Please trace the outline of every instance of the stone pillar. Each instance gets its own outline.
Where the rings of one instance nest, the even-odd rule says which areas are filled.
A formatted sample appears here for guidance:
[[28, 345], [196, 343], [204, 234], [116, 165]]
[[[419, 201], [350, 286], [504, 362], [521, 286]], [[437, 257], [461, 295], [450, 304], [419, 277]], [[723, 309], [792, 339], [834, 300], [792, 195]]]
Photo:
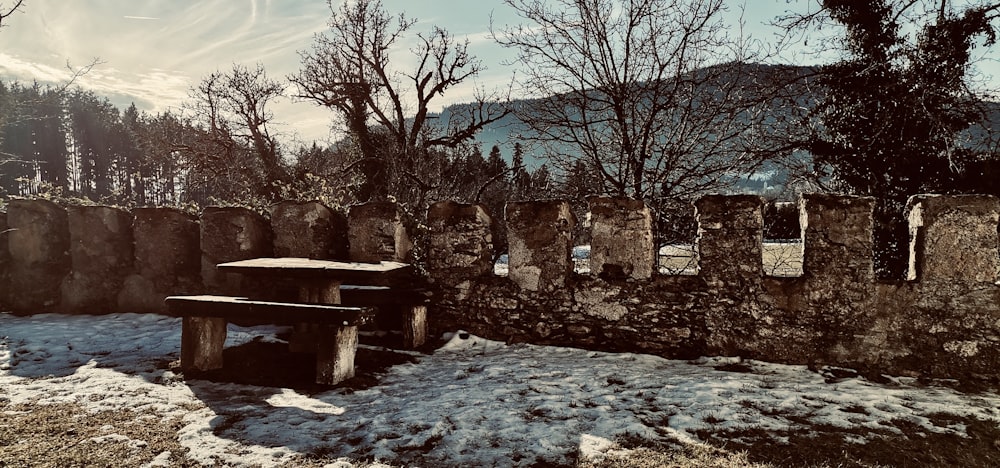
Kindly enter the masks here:
[[200, 230], [197, 217], [174, 208], [139, 208], [134, 211], [135, 269], [136, 273], [126, 278], [123, 288], [118, 298], [120, 311], [126, 312], [166, 313], [165, 297], [169, 295], [195, 294], [201, 292], [201, 253], [199, 245]]
[[874, 199], [867, 197], [859, 197], [822, 194], [803, 194], [800, 201], [800, 222], [803, 239], [803, 275], [813, 281], [831, 282], [835, 284], [851, 283], [856, 285], [874, 282], [873, 263], [873, 219]]
[[1000, 200], [990, 195], [962, 195], [956, 196], [914, 195], [908, 202], [907, 206], [910, 231], [910, 248], [908, 280], [976, 283], [996, 281], [1000, 267], [997, 226], [1000, 219]]
[[763, 271], [762, 262], [763, 198], [753, 195], [706, 195], [695, 202], [698, 225], [698, 234], [696, 244], [699, 260], [699, 274], [713, 288], [723, 288], [733, 291], [757, 290], [762, 281]]
[[545, 201], [509, 202], [506, 207], [509, 249], [509, 279], [515, 282], [520, 288], [533, 291], [550, 291], [564, 287], [573, 270], [571, 255], [573, 241], [572, 232], [577, 221], [566, 201]]
[[206, 294], [242, 295], [243, 275], [218, 271], [217, 264], [253, 258], [272, 256], [272, 251], [270, 224], [263, 216], [247, 208], [235, 207], [207, 207], [201, 214], [200, 222], [201, 274]]
[[347, 237], [347, 220], [343, 214], [332, 210], [321, 203], [316, 201], [305, 202], [285, 201], [270, 207], [272, 229], [274, 237], [274, 255], [278, 257], [301, 257], [315, 259], [338, 260], [348, 260]]
[[12, 309], [16, 312], [32, 313], [58, 310], [60, 299], [60, 288], [63, 278], [69, 273], [71, 264], [69, 254], [70, 237], [66, 210], [50, 201], [44, 200], [10, 200], [7, 216], [8, 230], [7, 241], [10, 258], [10, 297]]
[[71, 244], [72, 273], [63, 280], [61, 288], [62, 310], [72, 313], [96, 314], [118, 312], [117, 299], [125, 278], [133, 272], [133, 217], [131, 213], [117, 208], [101, 206], [72, 206], [67, 209]]
[[370, 202], [364, 204], [352, 206], [349, 211], [348, 233], [350, 248], [350, 260], [357, 262], [375, 262], [384, 261], [411, 262], [413, 244], [405, 222], [405, 216], [399, 206], [391, 202]]
[[492, 274], [493, 268], [492, 219], [482, 205], [461, 204], [449, 201], [434, 203], [428, 210], [427, 221], [430, 229], [429, 244], [427, 255], [427, 271], [435, 283], [446, 285], [456, 285], [482, 275]]
[[591, 220], [591, 242], [590, 265], [591, 273], [602, 277], [619, 278], [646, 279], [652, 277], [656, 264], [655, 245], [652, 229], [652, 214], [643, 201], [624, 198], [590, 197], [588, 201], [590, 206]]

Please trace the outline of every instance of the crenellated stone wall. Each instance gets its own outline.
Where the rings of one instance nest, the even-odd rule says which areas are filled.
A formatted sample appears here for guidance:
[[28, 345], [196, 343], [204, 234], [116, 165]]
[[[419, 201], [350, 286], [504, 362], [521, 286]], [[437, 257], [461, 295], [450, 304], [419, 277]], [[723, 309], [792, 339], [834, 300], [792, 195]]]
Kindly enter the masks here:
[[[762, 200], [755, 196], [705, 196], [695, 203], [699, 226], [697, 244], [699, 267], [697, 276], [654, 275], [638, 278], [597, 267], [589, 274], [563, 273], [569, 255], [557, 234], [561, 202], [533, 203], [509, 224], [512, 240], [521, 235], [539, 242], [511, 244], [511, 278], [503, 278], [437, 260], [427, 268], [433, 284], [438, 286], [430, 323], [439, 331], [461, 328], [495, 339], [619, 351], [646, 352], [679, 359], [707, 355], [734, 355], [788, 363], [850, 366], [875, 374], [884, 372], [920, 376], [1000, 379], [1000, 287], [996, 285], [999, 256], [997, 233], [999, 202], [991, 196], [916, 196], [909, 205], [913, 236], [911, 281], [888, 284], [874, 281], [872, 245], [874, 200], [868, 198], [806, 193], [800, 201], [804, 264], [801, 277], [783, 278], [764, 276], [762, 268]], [[645, 217], [642, 204], [592, 199], [601, 214], [591, 214], [594, 238], [625, 231], [626, 220]], [[622, 234], [623, 242], [601, 244], [604, 258], [645, 258], [648, 245], [623, 239], [643, 239], [640, 233]], [[514, 275], [514, 249], [522, 247], [520, 269], [555, 272], [559, 287], [541, 288]], [[447, 228], [448, 222], [431, 222], [432, 230], [459, 245], [461, 233]], [[464, 226], [462, 232], [480, 232], [486, 229]]]
[[[789, 278], [766, 276], [762, 264], [763, 201], [759, 197], [710, 195], [696, 201], [698, 274], [674, 276], [656, 271], [650, 211], [642, 202], [599, 197], [591, 199], [591, 273], [575, 273], [571, 256], [575, 218], [566, 201], [552, 200], [508, 204], [509, 277], [493, 274], [493, 219], [483, 206], [441, 201], [428, 209], [424, 265], [434, 296], [427, 317], [434, 333], [462, 329], [493, 339], [691, 358], [703, 355], [735, 355], [785, 363], [847, 366], [870, 372], [936, 377], [1000, 379], [1000, 254], [997, 230], [1000, 201], [990, 196], [914, 196], [907, 207], [911, 231], [909, 281], [878, 283], [873, 275], [873, 199], [808, 193], [799, 202], [804, 274]], [[198, 217], [168, 208], [140, 208], [131, 213], [107, 207], [72, 207], [67, 210], [44, 200], [13, 200], [0, 220], [0, 257], [0, 295], [15, 312], [161, 312], [164, 295], [203, 292], [238, 294], [243, 287], [238, 278], [220, 277], [213, 264], [267, 255], [376, 261], [410, 259], [414, 250], [407, 222], [398, 206], [382, 203], [352, 207], [348, 215], [316, 203], [285, 202], [272, 208], [270, 219], [243, 208], [208, 208]]]

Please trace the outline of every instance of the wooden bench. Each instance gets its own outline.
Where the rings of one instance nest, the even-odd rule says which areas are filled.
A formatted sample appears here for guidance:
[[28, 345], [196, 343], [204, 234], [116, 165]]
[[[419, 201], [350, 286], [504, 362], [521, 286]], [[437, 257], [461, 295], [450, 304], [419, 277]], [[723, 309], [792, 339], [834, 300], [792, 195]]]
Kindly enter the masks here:
[[172, 296], [165, 299], [170, 314], [183, 318], [181, 354], [181, 367], [186, 370], [206, 371], [223, 367], [222, 352], [226, 337], [228, 319], [250, 319], [282, 325], [292, 325], [304, 323], [316, 324], [320, 335], [317, 348], [316, 383], [332, 385], [354, 376], [354, 361], [358, 340], [358, 326], [371, 318], [371, 310], [367, 308], [335, 305], [256, 301], [241, 297], [199, 295], [195, 296]]

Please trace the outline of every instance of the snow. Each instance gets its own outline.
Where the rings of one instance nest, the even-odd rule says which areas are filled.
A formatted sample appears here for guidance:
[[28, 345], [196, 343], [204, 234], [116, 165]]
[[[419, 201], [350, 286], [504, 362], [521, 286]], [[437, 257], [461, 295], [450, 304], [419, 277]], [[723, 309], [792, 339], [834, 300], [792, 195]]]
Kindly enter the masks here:
[[[778, 430], [801, 428], [802, 421], [845, 427], [893, 428], [879, 422], [901, 417], [931, 431], [962, 434], [962, 425], [943, 427], [933, 424], [927, 415], [943, 412], [1000, 421], [1000, 396], [994, 393], [965, 394], [940, 386], [924, 386], [905, 378], [893, 378], [891, 384], [878, 384], [861, 378], [829, 379], [802, 366], [790, 366], [712, 356], [688, 362], [636, 354], [617, 354], [522, 344], [508, 345], [457, 331], [435, 352], [389, 369], [375, 386], [361, 390], [335, 388], [311, 396], [291, 389], [183, 379], [169, 370], [169, 363], [179, 357], [180, 320], [156, 315], [71, 316], [50, 314], [22, 317], [0, 313], [0, 400], [12, 404], [73, 402], [93, 411], [130, 408], [184, 421], [177, 437], [192, 461], [208, 464], [272, 466], [290, 461], [289, 457], [322, 449], [340, 460], [332, 466], [352, 467], [352, 459], [375, 458], [395, 464], [446, 462], [450, 465], [481, 466], [569, 462], [578, 456], [599, 457], [618, 448], [613, 441], [624, 434], [656, 441], [696, 441], [695, 431], [730, 428]], [[275, 327], [244, 328], [231, 325], [227, 347], [262, 338], [274, 341]], [[87, 443], [97, 444], [124, 440], [138, 448], [147, 443], [117, 434], [110, 428]], [[752, 373], [725, 372], [715, 367], [737, 363], [750, 368]], [[146, 466], [164, 466], [171, 457], [165, 451]]]

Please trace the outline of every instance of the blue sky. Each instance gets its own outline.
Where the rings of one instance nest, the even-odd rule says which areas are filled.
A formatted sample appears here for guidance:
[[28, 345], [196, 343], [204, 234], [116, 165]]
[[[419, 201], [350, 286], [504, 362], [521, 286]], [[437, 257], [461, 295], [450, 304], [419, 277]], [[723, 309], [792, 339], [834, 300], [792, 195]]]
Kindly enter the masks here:
[[[234, 63], [263, 63], [270, 76], [283, 79], [299, 69], [298, 51], [310, 48], [315, 33], [324, 31], [330, 11], [325, 0], [27, 0], [21, 11], [4, 22], [0, 35], [0, 77], [25, 81], [57, 82], [67, 77], [66, 63], [82, 65], [97, 57], [103, 62], [79, 81], [80, 85], [106, 96], [122, 107], [133, 101], [141, 109], [154, 112], [178, 108], [187, 97], [189, 89], [210, 72], [228, 68]], [[432, 0], [382, 0], [389, 11], [403, 11], [419, 21], [412, 31], [428, 31], [432, 25], [440, 25], [459, 37], [471, 40], [470, 50], [488, 67], [477, 84], [489, 86], [511, 79], [512, 70], [501, 63], [512, 55], [489, 41], [490, 15], [498, 25], [517, 23], [517, 17], [499, 0], [436, 1]], [[330, 112], [307, 103], [284, 101], [273, 109], [285, 139], [329, 140]], [[771, 41], [774, 31], [761, 24], [788, 10], [815, 8], [815, 0], [746, 0], [744, 16], [747, 31], [763, 41]], [[450, 91], [438, 105], [469, 100], [474, 88], [470, 85]], [[816, 60], [800, 56], [789, 56], [789, 61], [802, 63]], [[733, 2], [730, 17], [735, 20], [740, 2]]]

